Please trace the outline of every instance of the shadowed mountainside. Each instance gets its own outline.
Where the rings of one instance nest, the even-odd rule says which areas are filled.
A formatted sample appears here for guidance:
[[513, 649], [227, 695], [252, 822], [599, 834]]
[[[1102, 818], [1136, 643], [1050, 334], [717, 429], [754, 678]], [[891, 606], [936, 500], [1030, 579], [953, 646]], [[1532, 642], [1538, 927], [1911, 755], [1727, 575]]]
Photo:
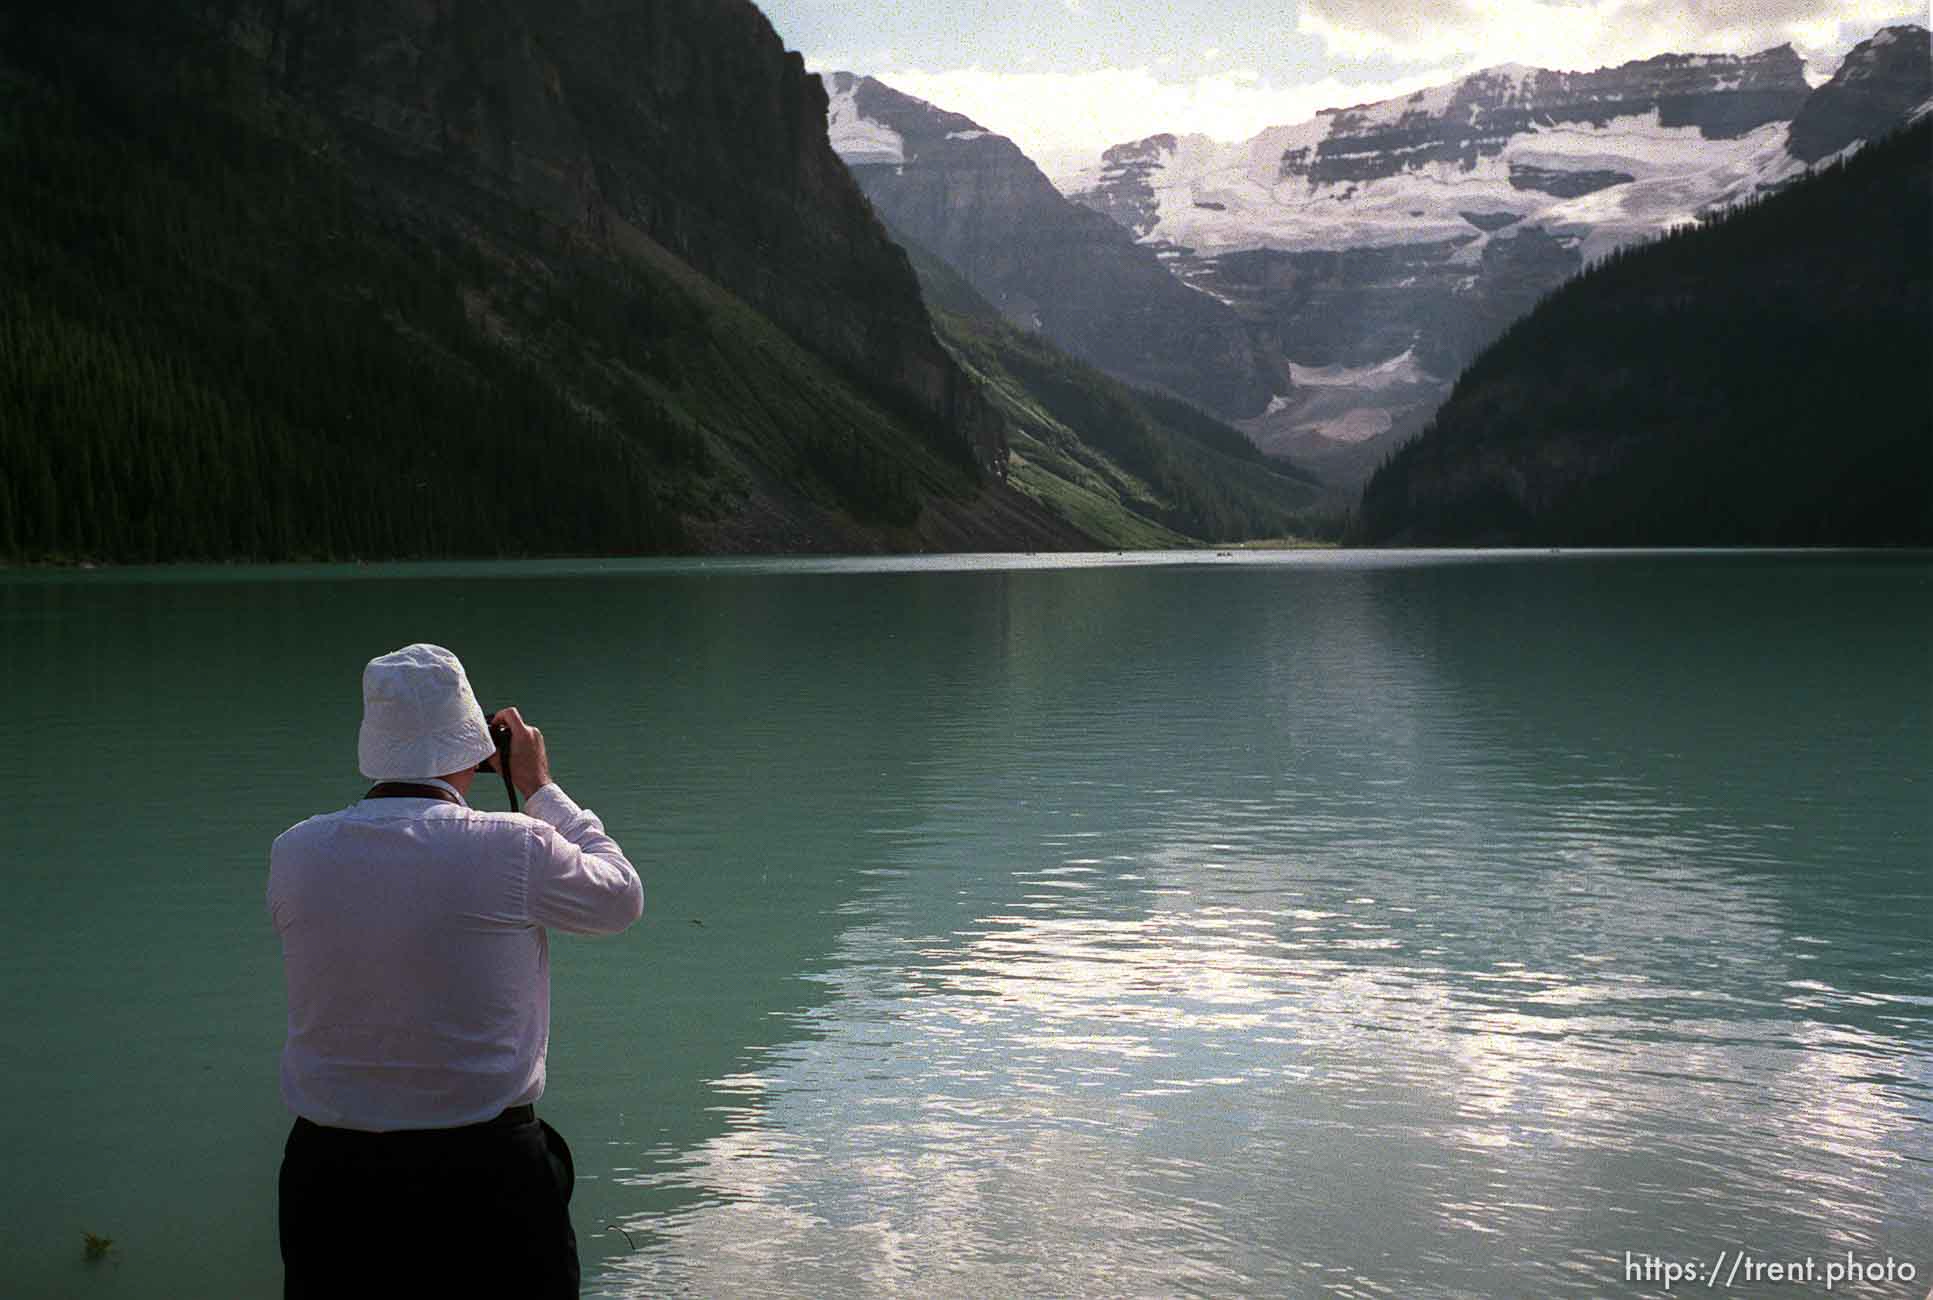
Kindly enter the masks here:
[[886, 223], [942, 258], [1017, 326], [1042, 333], [1063, 350], [1136, 386], [1173, 392], [1225, 418], [1255, 415], [1292, 386], [1286, 367], [1270, 361], [1268, 348], [1225, 302], [1187, 286], [1170, 274], [1153, 250], [1141, 247], [1115, 223], [1065, 198], [1011, 140], [869, 78], [839, 71], [827, 75], [832, 97], [832, 140]]
[[932, 333], [912, 271], [825, 140], [823, 91], [748, 0], [536, 4], [530, 0], [375, 0], [339, 7], [293, 0], [71, 1], [0, 15], [0, 151], [12, 180], [0, 205], [0, 248], [9, 290], [0, 308], [0, 556], [129, 560], [684, 550], [854, 550], [1083, 545], [1085, 539], [1005, 484], [1004, 422]]
[[1908, 25], [1884, 29], [1852, 50], [1830, 81], [1813, 92], [1791, 123], [1788, 133], [1788, 151], [1806, 163], [1816, 163], [1855, 142], [1882, 136], [1908, 117], [1933, 94], [1933, 45], [1925, 28]]

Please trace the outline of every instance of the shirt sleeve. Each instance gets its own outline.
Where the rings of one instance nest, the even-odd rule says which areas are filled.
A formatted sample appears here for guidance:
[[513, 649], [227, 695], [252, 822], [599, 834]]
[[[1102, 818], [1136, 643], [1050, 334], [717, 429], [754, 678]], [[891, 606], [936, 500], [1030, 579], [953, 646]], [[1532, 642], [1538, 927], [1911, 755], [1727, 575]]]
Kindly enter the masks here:
[[548, 824], [549, 830], [537, 831], [527, 879], [527, 908], [531, 921], [563, 931], [584, 934], [616, 934], [634, 923], [642, 913], [642, 885], [638, 873], [592, 811], [580, 807], [553, 782], [532, 793], [524, 802], [525, 813]]

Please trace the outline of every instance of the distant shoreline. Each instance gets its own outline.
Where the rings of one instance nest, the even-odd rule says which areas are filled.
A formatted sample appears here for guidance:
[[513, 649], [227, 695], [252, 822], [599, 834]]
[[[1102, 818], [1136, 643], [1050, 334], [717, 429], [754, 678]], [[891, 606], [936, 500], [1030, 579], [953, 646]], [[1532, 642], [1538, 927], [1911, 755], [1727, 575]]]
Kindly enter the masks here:
[[1407, 556], [1419, 560], [1477, 557], [1496, 559], [1551, 557], [1786, 556], [1867, 555], [1904, 559], [1933, 557], [1933, 547], [1915, 544], [1864, 545], [1666, 546], [1365, 546], [1293, 539], [1266, 539], [1213, 546], [1048, 552], [984, 551], [865, 553], [728, 553], [483, 557], [448, 556], [371, 560], [228, 560], [133, 563], [94, 561], [0, 562], [0, 579], [55, 577], [86, 573], [125, 578], [209, 577], [258, 571], [260, 577], [297, 580], [351, 576], [365, 570], [371, 578], [430, 576], [396, 571], [420, 569], [460, 571], [479, 566], [521, 566], [532, 572], [515, 576], [572, 576], [661, 566], [665, 572], [694, 574], [760, 571], [771, 565], [796, 565], [804, 571], [952, 572], [1003, 569], [1065, 569], [1119, 567], [1094, 560], [1160, 564], [1162, 557], [1175, 557], [1174, 563], [1197, 565], [1242, 555]]

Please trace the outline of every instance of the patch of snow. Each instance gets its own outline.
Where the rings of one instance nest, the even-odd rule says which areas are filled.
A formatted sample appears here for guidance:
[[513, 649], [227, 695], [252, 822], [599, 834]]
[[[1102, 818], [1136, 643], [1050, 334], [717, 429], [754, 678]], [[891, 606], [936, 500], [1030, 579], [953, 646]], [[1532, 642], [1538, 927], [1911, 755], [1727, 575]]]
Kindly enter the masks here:
[[971, 141], [987, 136], [993, 133], [983, 130], [968, 130], [948, 133], [946, 138], [952, 140], [962, 140]]
[[1264, 417], [1277, 414], [1286, 409], [1291, 405], [1290, 399], [1283, 395], [1273, 395], [1263, 413]]
[[1842, 164], [1852, 159], [1867, 144], [1866, 140], [1855, 140], [1840, 149], [1819, 159], [1813, 166], [1814, 170], [1822, 171], [1828, 168]]
[[890, 163], [902, 165], [905, 161], [904, 139], [888, 125], [863, 117], [856, 104], [857, 80], [828, 98], [828, 136], [833, 149], [848, 165]]
[[[1537, 127], [1509, 140], [1502, 151], [1466, 169], [1457, 161], [1421, 163], [1374, 181], [1317, 185], [1298, 175], [1277, 179], [1284, 151], [1317, 147], [1334, 126], [1331, 114], [1294, 127], [1273, 128], [1240, 145], [1222, 145], [1201, 137], [1186, 137], [1145, 174], [1156, 195], [1156, 222], [1146, 242], [1188, 247], [1203, 257], [1251, 247], [1295, 251], [1457, 241], [1461, 260], [1475, 260], [1484, 245], [1461, 214], [1465, 211], [1516, 215], [1522, 227], [1540, 225], [1579, 236], [1587, 260], [1692, 219], [1716, 201], [1735, 202], [1799, 166], [1784, 150], [1785, 123], [1775, 121], [1731, 140], [1706, 140], [1696, 126], [1664, 127], [1656, 110], [1612, 119], [1600, 128], [1587, 122]], [[1560, 172], [1609, 171], [1631, 176], [1634, 181], [1571, 200], [1510, 185], [1512, 164]]]
[[1096, 188], [1103, 178], [1102, 169], [1097, 163], [1068, 171], [1048, 174], [1049, 181], [1063, 196], [1071, 200]]
[[1391, 412], [1380, 407], [1359, 407], [1347, 410], [1339, 415], [1303, 426], [1307, 431], [1334, 442], [1351, 443], [1364, 442], [1388, 432], [1394, 422]]
[[1531, 131], [1512, 140], [1505, 151], [1512, 160], [1525, 164], [1577, 170], [1608, 169], [1633, 172], [1635, 167], [1653, 170], [1687, 170], [1702, 166], [1734, 142], [1706, 139], [1698, 126], [1663, 127], [1659, 109], [1644, 113], [1617, 117], [1601, 128], [1585, 123], [1534, 125]]
[[1178, 281], [1185, 286], [1226, 305], [1233, 307], [1237, 305], [1236, 299], [1222, 294], [1211, 287], [1187, 276], [1177, 276]]
[[1686, 143], [1655, 137], [1649, 149], [1633, 147], [1619, 170], [1635, 175], [1635, 181], [1574, 199], [1553, 202], [1538, 217], [1548, 228], [1582, 236], [1580, 252], [1587, 265], [1622, 247], [1697, 220], [1701, 213], [1751, 197], [1763, 187], [1805, 170], [1785, 149], [1786, 123], [1774, 121], [1733, 140], [1708, 141], [1703, 151], [1693, 152]]
[[1510, 63], [1484, 70], [1480, 75], [1493, 81], [1506, 84], [1511, 97], [1521, 97], [1531, 82], [1542, 74], [1542, 69], [1516, 63]]
[[1349, 387], [1357, 389], [1380, 390], [1401, 384], [1422, 384], [1434, 382], [1417, 361], [1412, 348], [1395, 357], [1368, 366], [1348, 367], [1338, 365], [1311, 367], [1290, 363], [1291, 377], [1298, 387], [1319, 388]]

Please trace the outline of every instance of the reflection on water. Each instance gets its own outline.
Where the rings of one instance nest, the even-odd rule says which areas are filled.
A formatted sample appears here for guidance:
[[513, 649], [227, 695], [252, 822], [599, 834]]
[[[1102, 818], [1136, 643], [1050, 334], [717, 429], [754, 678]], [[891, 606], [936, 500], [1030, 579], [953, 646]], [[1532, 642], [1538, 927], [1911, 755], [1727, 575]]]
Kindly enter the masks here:
[[[647, 923], [619, 942], [553, 944], [556, 1010], [546, 1111], [576, 1147], [587, 1292], [606, 1296], [936, 1294], [1526, 1296], [1657, 1293], [1623, 1278], [1624, 1256], [1906, 1259], [1920, 1280], [1855, 1293], [1919, 1298], [1933, 1282], [1933, 600], [1924, 556], [1251, 556], [1180, 566], [1147, 557], [547, 565], [302, 572], [272, 585], [222, 573], [0, 581], [0, 629], [32, 744], [2, 760], [19, 813], [0, 829], [19, 937], [0, 964], [28, 1057], [8, 1062], [10, 1168], [63, 1170], [52, 1182], [7, 1176], [0, 1247], [40, 1292], [272, 1294], [279, 970], [260, 910], [260, 851], [288, 820], [352, 796], [354, 670], [368, 654], [429, 634], [459, 647], [484, 693], [542, 714], [563, 775], [646, 867]], [[113, 1231], [124, 1265], [98, 1277], [65, 1258], [80, 1228]], [[191, 1243], [230, 1240], [217, 1265]]]
[[[1138, 586], [1126, 611], [1099, 589], [1009, 590], [1001, 675], [945, 732], [920, 780], [927, 819], [892, 833], [819, 977], [831, 993], [758, 1068], [714, 1081], [726, 1130], [694, 1151], [662, 1152], [631, 1185], [702, 1190], [685, 1210], [630, 1220], [650, 1240], [600, 1280], [602, 1293], [1262, 1293], [1413, 1296], [1625, 1293], [1624, 1252], [1709, 1261], [1722, 1248], [1772, 1258], [1892, 1255], [1933, 1273], [1933, 957], [1928, 953], [1928, 814], [1916, 794], [1929, 757], [1926, 613], [1857, 568], [1826, 575], [1827, 608], [1792, 609], [1791, 571], [1653, 567], [1574, 587], [1575, 573], [1515, 592], [1490, 574], [1372, 574], [1366, 582], [1218, 591]], [[1660, 584], [1681, 618], [1654, 641]], [[1715, 613], [1695, 599], [1700, 582], [1730, 597]], [[1925, 571], [1890, 576], [1923, 597]]]

